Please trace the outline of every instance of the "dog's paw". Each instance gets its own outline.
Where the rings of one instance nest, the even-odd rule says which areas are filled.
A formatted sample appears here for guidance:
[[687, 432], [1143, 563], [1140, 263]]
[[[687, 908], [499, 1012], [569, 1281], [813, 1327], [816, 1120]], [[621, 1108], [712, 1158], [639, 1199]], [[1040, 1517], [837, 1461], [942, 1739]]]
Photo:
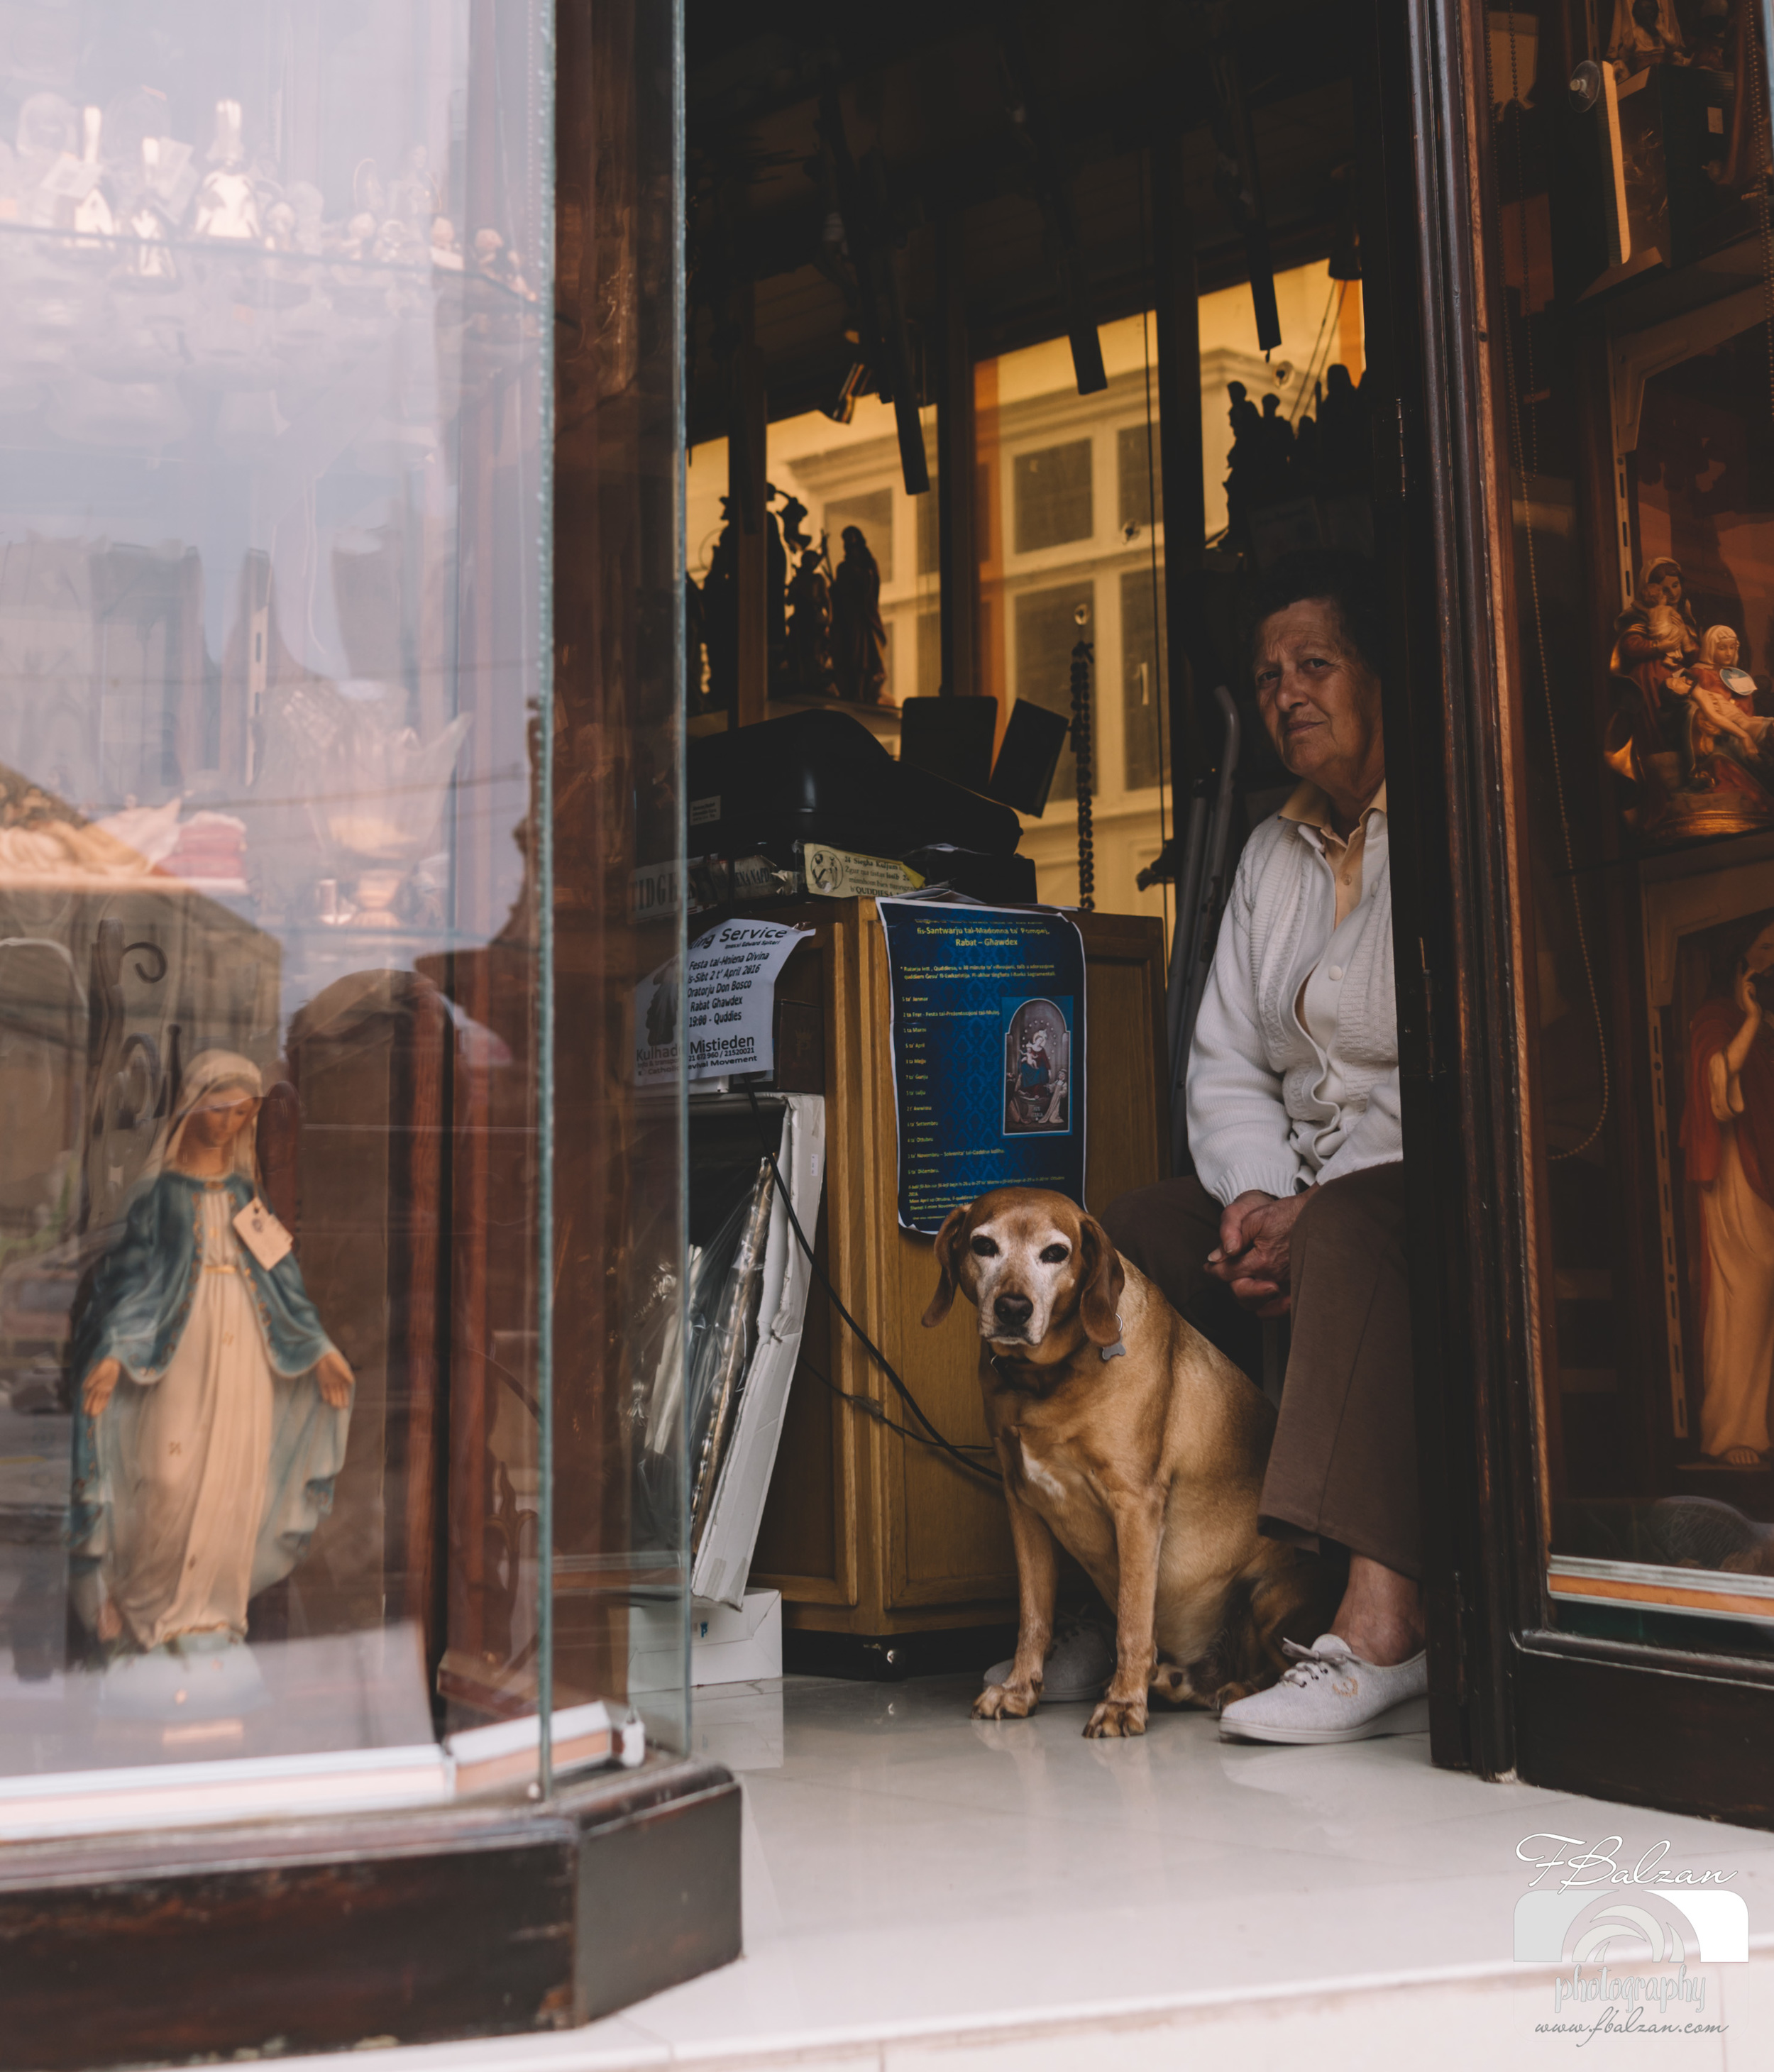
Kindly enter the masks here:
[[1097, 1705], [1084, 1731], [1086, 1738], [1126, 1737], [1143, 1735], [1146, 1730], [1147, 1708], [1145, 1698], [1127, 1700], [1105, 1698]]
[[1039, 1699], [1039, 1686], [1011, 1683], [989, 1686], [972, 1704], [972, 1716], [979, 1719], [1028, 1716], [1036, 1709]]

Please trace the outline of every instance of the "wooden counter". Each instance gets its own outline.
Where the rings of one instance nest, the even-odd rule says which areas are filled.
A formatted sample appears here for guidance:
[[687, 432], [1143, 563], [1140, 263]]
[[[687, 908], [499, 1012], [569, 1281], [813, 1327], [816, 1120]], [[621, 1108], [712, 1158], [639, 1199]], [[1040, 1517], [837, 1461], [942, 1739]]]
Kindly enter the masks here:
[[[751, 1581], [781, 1592], [790, 1631], [848, 1636], [863, 1668], [862, 1643], [950, 1629], [996, 1626], [1015, 1618], [1015, 1561], [1000, 1494], [927, 1445], [912, 1442], [858, 1407], [840, 1401], [827, 1383], [876, 1404], [898, 1425], [911, 1419], [886, 1377], [816, 1285]], [[936, 1284], [932, 1241], [897, 1226], [895, 1116], [889, 1039], [890, 989], [883, 934], [872, 900], [846, 900], [769, 912], [815, 927], [816, 939], [784, 968], [777, 997], [822, 1024], [829, 1161], [817, 1250], [842, 1301], [899, 1372], [943, 1435], [958, 1443], [984, 1441], [974, 1314], [960, 1302], [941, 1328], [926, 1332], [918, 1322]], [[1085, 944], [1089, 1056], [1086, 1103], [1088, 1206], [1100, 1210], [1122, 1192], [1163, 1177], [1168, 1137], [1167, 1092], [1161, 1068], [1165, 973], [1162, 924], [1154, 918], [1076, 915]]]

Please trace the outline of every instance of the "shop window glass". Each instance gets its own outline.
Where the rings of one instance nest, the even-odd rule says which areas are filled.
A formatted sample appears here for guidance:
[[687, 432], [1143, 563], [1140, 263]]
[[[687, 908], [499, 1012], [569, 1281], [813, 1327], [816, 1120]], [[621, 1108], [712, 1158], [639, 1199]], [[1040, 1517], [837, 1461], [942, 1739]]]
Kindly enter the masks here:
[[1123, 571], [1120, 579], [1122, 703], [1126, 783], [1130, 790], [1156, 785], [1168, 775], [1168, 759], [1164, 743], [1163, 656], [1164, 619], [1162, 565]]
[[1131, 528], [1148, 528], [1162, 512], [1162, 467], [1156, 424], [1149, 428], [1143, 420], [1136, 425], [1122, 426], [1117, 433], [1118, 522], [1126, 534]]
[[940, 509], [938, 483], [932, 470], [928, 492], [914, 500], [916, 534], [916, 573], [920, 578], [936, 576], [940, 571]]
[[1015, 456], [1013, 464], [1015, 551], [1027, 553], [1089, 539], [1093, 529], [1091, 441], [1080, 439]]
[[[542, 790], [553, 166], [547, 10], [455, 0], [328, 10], [267, 0], [88, 0], [11, 80], [0, 200], [0, 1831], [14, 1832], [43, 1775], [257, 1756], [360, 1769], [377, 1750], [430, 1749], [416, 1795], [447, 1796], [482, 1775], [436, 1737], [629, 1691], [630, 1507], [616, 1501], [598, 1541], [549, 1531], [545, 1466], [556, 1375], [542, 1294], [549, 951], [537, 894], [554, 804]], [[613, 1149], [599, 1188], [652, 1157], [648, 1198], [667, 1227], [627, 1254], [677, 1285], [675, 1091], [668, 1088], [652, 1137]], [[630, 877], [673, 862], [675, 743], [667, 727], [621, 874], [624, 904], [596, 901], [628, 952]], [[562, 1676], [545, 1646], [550, 1556], [564, 1544], [595, 1582], [601, 1638]], [[673, 504], [637, 499], [630, 594], [648, 627], [672, 625]], [[608, 391], [653, 386], [671, 427], [674, 353], [623, 331], [619, 292], [599, 374]], [[669, 250], [638, 204], [603, 226], [636, 267]], [[594, 1424], [604, 1379], [573, 1366], [570, 1424]], [[628, 1430], [583, 1469], [622, 1495]], [[555, 1238], [576, 1268], [575, 1202], [557, 1190]], [[676, 1564], [668, 1519], [652, 1591], [665, 1614]], [[301, 1811], [305, 1786], [285, 1782], [267, 1810]], [[648, 1429], [668, 1460], [681, 1444], [669, 1416]], [[644, 467], [669, 485], [671, 431]], [[681, 1698], [653, 1711], [681, 1745]], [[652, 631], [627, 651], [657, 674]]]
[[[1549, 1616], [1571, 1630], [1732, 1654], [1774, 1651], [1774, 467], [1765, 250], [1743, 191], [1768, 158], [1750, 73], [1761, 64], [1752, 8], [1733, 2], [1679, 21], [1680, 65], [1657, 63], [1657, 34], [1565, 8], [1572, 51], [1617, 65], [1620, 186], [1556, 148], [1546, 94], [1495, 94], [1500, 212], [1492, 228], [1506, 289], [1527, 812], [1523, 836], [1543, 1139], [1533, 1173], [1541, 1207], [1542, 1364]], [[1605, 94], [1571, 118], [1611, 150]]]
[[941, 615], [939, 612], [921, 611], [916, 619], [918, 695], [935, 696], [941, 688]]
[[[1079, 639], [1089, 638], [1089, 618], [1094, 603], [1094, 585], [1088, 580], [1019, 594], [1015, 599], [1015, 676], [1016, 694], [1070, 717], [1072, 654]], [[1076, 759], [1069, 743], [1062, 754], [1051, 794], [1054, 799], [1075, 799], [1077, 796]], [[1081, 626], [1077, 615], [1081, 610], [1087, 616]]]

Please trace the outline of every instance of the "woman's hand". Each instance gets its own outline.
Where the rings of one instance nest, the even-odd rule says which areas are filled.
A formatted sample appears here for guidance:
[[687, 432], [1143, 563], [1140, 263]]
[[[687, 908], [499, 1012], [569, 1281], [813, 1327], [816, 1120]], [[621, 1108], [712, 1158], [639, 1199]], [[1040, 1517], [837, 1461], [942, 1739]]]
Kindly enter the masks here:
[[351, 1402], [354, 1381], [353, 1373], [341, 1355], [335, 1351], [328, 1351], [317, 1363], [315, 1371], [317, 1382], [324, 1401], [331, 1408], [347, 1408]]
[[87, 1376], [83, 1388], [82, 1405], [85, 1416], [95, 1418], [103, 1413], [122, 1374], [121, 1362], [114, 1357], [108, 1357], [97, 1363]]
[[1239, 1196], [1224, 1211], [1220, 1224], [1220, 1245], [1206, 1261], [1208, 1272], [1227, 1283], [1241, 1304], [1260, 1317], [1279, 1317], [1290, 1309], [1290, 1252], [1291, 1231], [1309, 1197], [1303, 1193], [1281, 1199], [1253, 1190]]

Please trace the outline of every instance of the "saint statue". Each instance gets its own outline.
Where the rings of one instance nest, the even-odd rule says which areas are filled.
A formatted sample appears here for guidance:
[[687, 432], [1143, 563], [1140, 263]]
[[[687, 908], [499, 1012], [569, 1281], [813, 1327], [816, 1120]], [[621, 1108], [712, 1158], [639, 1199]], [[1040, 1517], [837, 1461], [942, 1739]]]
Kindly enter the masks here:
[[791, 695], [823, 696], [832, 689], [831, 619], [830, 590], [821, 552], [809, 546], [802, 554], [796, 572], [788, 584], [787, 596], [790, 611], [787, 635], [787, 679]]
[[249, 1600], [291, 1572], [326, 1511], [344, 1457], [354, 1377], [322, 1326], [285, 1231], [261, 1198], [254, 1141], [263, 1088], [259, 1070], [245, 1057], [211, 1050], [192, 1060], [173, 1112], [163, 1124], [114, 1246], [98, 1264], [73, 1333], [71, 1370], [80, 1396], [74, 1425], [72, 1595], [78, 1615], [101, 1642], [143, 1653], [205, 1636], [209, 1646], [245, 1638]]
[[881, 581], [879, 567], [861, 529], [853, 525], [845, 528], [842, 535], [844, 553], [830, 585], [833, 659], [838, 693], [842, 698], [871, 705], [880, 703], [887, 676], [885, 656], [887, 633], [879, 608]]
[[1649, 66], [1665, 63], [1685, 67], [1691, 60], [1671, 0], [1615, 0], [1613, 28], [1607, 55], [1622, 82]]
[[1688, 1180], [1698, 1194], [1702, 1235], [1700, 1272], [1703, 1379], [1700, 1440], [1705, 1454], [1739, 1467], [1764, 1466], [1770, 1445], [1769, 1400], [1774, 1375], [1774, 921], [1764, 926], [1736, 961], [1731, 995], [1705, 1001], [1690, 1022], [1688, 1095], [1681, 1134]]

